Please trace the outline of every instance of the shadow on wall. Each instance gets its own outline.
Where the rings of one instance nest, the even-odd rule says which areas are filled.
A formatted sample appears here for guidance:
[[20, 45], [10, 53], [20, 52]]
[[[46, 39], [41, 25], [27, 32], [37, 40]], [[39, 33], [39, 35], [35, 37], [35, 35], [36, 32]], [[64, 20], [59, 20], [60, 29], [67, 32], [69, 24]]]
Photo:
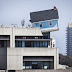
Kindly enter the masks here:
[[0, 70], [6, 70], [7, 68], [7, 48], [0, 48]]

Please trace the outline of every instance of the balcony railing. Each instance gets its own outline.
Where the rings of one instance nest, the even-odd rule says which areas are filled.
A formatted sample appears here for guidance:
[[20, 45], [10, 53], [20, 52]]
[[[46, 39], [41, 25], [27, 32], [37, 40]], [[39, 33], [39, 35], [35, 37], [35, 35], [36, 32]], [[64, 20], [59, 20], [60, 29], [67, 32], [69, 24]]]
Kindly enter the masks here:
[[14, 40], [23, 41], [51, 41], [53, 39], [16, 39]]

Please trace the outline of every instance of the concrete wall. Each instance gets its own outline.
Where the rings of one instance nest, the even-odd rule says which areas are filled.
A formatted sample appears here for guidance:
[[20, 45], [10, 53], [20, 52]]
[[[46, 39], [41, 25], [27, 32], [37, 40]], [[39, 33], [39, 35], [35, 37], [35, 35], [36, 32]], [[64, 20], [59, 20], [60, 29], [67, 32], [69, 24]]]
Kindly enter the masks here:
[[[71, 68], [70, 70], [64, 69], [66, 70], [17, 70], [14, 72], [72, 72]], [[0, 70], [0, 72], [12, 72], [14, 71], [10, 71], [6, 70], [7, 71], [3, 70]]]
[[[72, 72], [72, 69], [68, 70], [67, 69], [63, 70], [17, 70], [14, 72]], [[0, 72], [12, 72], [14, 71], [10, 71], [6, 70], [7, 71], [3, 70], [0, 70]]]
[[0, 35], [10, 35], [10, 47], [13, 48], [15, 47], [15, 36], [42, 36], [41, 30], [38, 28], [18, 28], [12, 27], [14, 28], [6, 27], [0, 27]]
[[18, 72], [72, 72], [72, 70], [24, 70], [22, 71], [15, 71]]
[[3, 70], [0, 70], [0, 72], [72, 72], [72, 69], [66, 70], [68, 69], [62, 70], [39, 70], [41, 69], [37, 70], [33, 69], [35, 70], [21, 70], [11, 71], [5, 70], [7, 71]]
[[[54, 56], [54, 69], [58, 69], [58, 63], [59, 65], [58, 56], [59, 58], [58, 54], [59, 56], [58, 52], [58, 48], [52, 48], [54, 49], [50, 48], [7, 48], [7, 69], [10, 70], [23, 70], [23, 56]], [[18, 67], [18, 65], [19, 65], [19, 66]]]
[[5, 72], [5, 70], [0, 70], [0, 72]]
[[15, 71], [18, 72], [72, 72], [72, 70], [24, 70], [22, 71]]
[[[0, 48], [0, 69], [7, 69], [7, 48]], [[10, 47], [12, 47], [12, 28], [2, 28], [1, 26], [0, 31], [0, 35], [10, 35]]]
[[10, 35], [10, 47], [12, 47], [12, 28], [10, 28], [0, 27], [0, 35]]
[[40, 29], [38, 28], [13, 28], [13, 35], [12, 33], [13, 37], [13, 49], [15, 46], [15, 36], [43, 36]]

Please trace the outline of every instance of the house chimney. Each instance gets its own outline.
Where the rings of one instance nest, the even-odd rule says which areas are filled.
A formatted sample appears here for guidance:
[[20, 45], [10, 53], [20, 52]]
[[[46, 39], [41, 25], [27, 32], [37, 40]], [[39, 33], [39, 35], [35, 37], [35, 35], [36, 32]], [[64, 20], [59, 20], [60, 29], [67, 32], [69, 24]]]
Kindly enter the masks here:
[[54, 8], [55, 11], [57, 9], [55, 5]]

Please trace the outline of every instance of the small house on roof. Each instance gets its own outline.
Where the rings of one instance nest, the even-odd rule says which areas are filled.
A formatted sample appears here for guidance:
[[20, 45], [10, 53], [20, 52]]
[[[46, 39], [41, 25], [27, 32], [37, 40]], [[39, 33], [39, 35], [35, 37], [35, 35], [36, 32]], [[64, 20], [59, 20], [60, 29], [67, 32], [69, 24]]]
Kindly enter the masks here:
[[58, 15], [58, 11], [56, 7], [55, 5], [53, 9], [40, 11], [35, 12], [31, 12], [30, 15], [31, 20], [29, 21], [32, 23], [33, 27], [39, 27], [40, 28], [42, 32], [48, 32], [56, 30], [58, 30], [58, 22], [59, 16]]

